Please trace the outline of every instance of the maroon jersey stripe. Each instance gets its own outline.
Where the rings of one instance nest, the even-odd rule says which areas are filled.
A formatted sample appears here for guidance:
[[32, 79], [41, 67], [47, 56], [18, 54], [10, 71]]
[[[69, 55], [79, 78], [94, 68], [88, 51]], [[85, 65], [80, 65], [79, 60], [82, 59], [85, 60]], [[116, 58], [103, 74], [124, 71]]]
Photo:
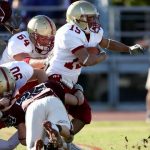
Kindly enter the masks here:
[[51, 35], [55, 34], [53, 32], [53, 27], [49, 19], [45, 16], [44, 15], [45, 18], [48, 22], [52, 30], [51, 31]]

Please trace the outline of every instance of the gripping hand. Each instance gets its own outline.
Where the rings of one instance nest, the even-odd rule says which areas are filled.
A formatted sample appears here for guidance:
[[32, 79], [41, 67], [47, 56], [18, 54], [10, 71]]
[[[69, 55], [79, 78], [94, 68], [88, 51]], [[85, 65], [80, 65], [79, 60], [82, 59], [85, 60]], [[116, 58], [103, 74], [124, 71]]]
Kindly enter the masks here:
[[144, 54], [144, 49], [141, 45], [137, 44], [132, 46], [131, 46], [129, 50], [130, 54], [133, 55], [139, 55]]

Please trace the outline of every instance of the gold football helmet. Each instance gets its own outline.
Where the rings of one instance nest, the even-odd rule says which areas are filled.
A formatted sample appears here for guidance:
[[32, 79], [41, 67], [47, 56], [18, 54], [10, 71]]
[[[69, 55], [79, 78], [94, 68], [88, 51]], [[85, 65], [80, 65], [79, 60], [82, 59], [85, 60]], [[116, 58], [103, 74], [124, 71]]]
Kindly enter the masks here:
[[35, 46], [35, 50], [42, 55], [46, 55], [47, 53], [53, 49], [54, 43], [54, 37], [56, 33], [56, 27], [53, 21], [48, 17], [44, 15], [38, 15], [34, 17], [29, 21], [27, 26], [27, 30], [29, 34], [29, 36], [31, 40]]
[[99, 32], [100, 28], [99, 19], [99, 14], [95, 6], [89, 2], [85, 1], [77, 1], [73, 3], [72, 3], [67, 10], [66, 16], [67, 22], [72, 22], [74, 23], [84, 31], [87, 33], [94, 32], [96, 33]]
[[15, 89], [16, 82], [14, 77], [8, 68], [4, 67], [0, 67], [0, 97], [7, 97], [12, 96]]

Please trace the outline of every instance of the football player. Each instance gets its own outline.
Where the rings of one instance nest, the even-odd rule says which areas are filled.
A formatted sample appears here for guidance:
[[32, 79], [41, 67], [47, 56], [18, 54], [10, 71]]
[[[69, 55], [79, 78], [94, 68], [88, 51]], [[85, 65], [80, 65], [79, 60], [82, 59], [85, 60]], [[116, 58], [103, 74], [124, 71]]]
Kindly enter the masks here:
[[[89, 54], [87, 50], [88, 47], [100, 47], [108, 49], [117, 52], [125, 52], [133, 54], [143, 53], [143, 49], [140, 45], [136, 45], [132, 47], [126, 45], [117, 41], [110, 39], [104, 38], [103, 34], [103, 30], [99, 22], [99, 13], [94, 5], [89, 2], [85, 1], [76, 1], [69, 6], [66, 13], [66, 17], [67, 23], [57, 30], [55, 38], [53, 55], [55, 56], [51, 59], [49, 68], [47, 69], [47, 73], [50, 79], [59, 80], [58, 78], [55, 78], [56, 74], [60, 78], [67, 79], [70, 84], [77, 83], [79, 75], [80, 75], [82, 67], [87, 66], [91, 66], [101, 62], [105, 60], [107, 56], [105, 52], [101, 52], [98, 54]], [[74, 132], [77, 133], [83, 128], [85, 124], [89, 124], [91, 121], [91, 110], [89, 105], [85, 99], [83, 104], [77, 107], [71, 106], [68, 110], [70, 114], [74, 117], [73, 123], [74, 127]]]
[[17, 61], [24, 61], [28, 63], [32, 66], [36, 68], [44, 68], [46, 64], [47, 60], [46, 58], [50, 52], [53, 48], [54, 44], [54, 38], [56, 31], [56, 27], [54, 23], [49, 17], [43, 15], [39, 15], [34, 17], [28, 22], [27, 29], [27, 31], [23, 31], [16, 34], [11, 37], [8, 42], [7, 46], [2, 55], [1, 62], [0, 61], [1, 64], [12, 61], [16, 60]]
[[[2, 55], [1, 61], [0, 62], [1, 64], [12, 61], [16, 60], [19, 61], [24, 61], [31, 65], [32, 67], [37, 68], [43, 69], [44, 68], [47, 66], [47, 62], [48, 58], [47, 57], [53, 48], [54, 40], [54, 36], [56, 31], [56, 27], [54, 23], [49, 17], [43, 15], [39, 15], [34, 17], [28, 22], [27, 29], [27, 31], [23, 31], [16, 34], [11, 37], [8, 42], [7, 46]], [[29, 89], [38, 83], [35, 81], [27, 84], [23, 87], [20, 89], [20, 93], [22, 93], [29, 88]]]
[[[37, 139], [43, 140], [43, 136], [44, 130], [49, 134], [49, 137], [51, 137], [51, 133], [54, 137], [54, 138], [48, 147], [51, 146], [54, 141], [53, 146], [57, 146], [62, 147], [62, 142], [59, 133], [67, 139], [72, 139], [73, 135], [73, 131], [71, 129], [71, 125], [68, 116], [64, 107], [63, 103], [70, 100], [78, 102], [77, 98], [71, 94], [67, 93], [64, 93], [64, 88], [62, 84], [55, 82], [49, 81], [39, 85], [30, 90], [25, 93], [19, 98], [17, 100], [12, 98], [14, 95], [16, 87], [20, 87], [19, 83], [23, 85], [25, 80], [22, 79], [29, 75], [18, 71], [24, 71], [19, 69], [18, 70], [19, 66], [24, 69], [23, 64], [26, 64], [31, 69], [30, 72], [32, 72], [32, 67], [24, 62], [18, 62], [18, 65], [16, 61], [12, 62], [13, 66], [9, 67], [10, 62], [6, 65], [4, 65], [8, 67], [0, 67], [0, 84], [1, 88], [0, 93], [1, 98], [0, 101], [0, 113], [1, 111], [0, 119], [1, 123], [1, 127], [6, 127], [13, 126], [17, 127], [18, 131], [13, 137], [14, 137], [10, 142], [14, 141], [11, 147], [15, 144], [18, 144], [17, 135], [18, 135], [20, 142], [25, 145], [25, 137], [26, 139], [25, 130], [25, 124], [24, 126], [25, 118], [25, 111], [27, 112], [26, 116], [27, 134], [27, 145], [29, 149], [35, 146], [39, 146], [39, 140], [36, 142]], [[9, 141], [5, 142], [0, 139], [0, 147], [6, 147], [10, 146]], [[39, 125], [35, 129], [35, 124]], [[37, 116], [41, 116], [38, 119]]]
[[[47, 80], [47, 77], [44, 71], [40, 69], [34, 69], [28, 64], [24, 62], [18, 61], [13, 61], [8, 63], [0, 65], [0, 99], [1, 97], [0, 102], [1, 115], [0, 120], [1, 120], [0, 124], [1, 128], [4, 127], [14, 126], [21, 130], [23, 128], [25, 120], [24, 117], [24, 112], [21, 107], [16, 105], [15, 103], [16, 99], [15, 97], [21, 87], [26, 84], [28, 80], [37, 80], [38, 78], [39, 83], [43, 82]], [[16, 139], [16, 133], [13, 138], [12, 138], [6, 142], [5, 142], [1, 140], [0, 143], [0, 148], [5, 149], [4, 147], [10, 146], [7, 148], [9, 148], [18, 144], [18, 140]], [[22, 133], [18, 132], [18, 136], [21, 143], [24, 144], [25, 144], [24, 132], [23, 131], [21, 132]], [[12, 141], [14, 145], [7, 143], [11, 143]], [[12, 109], [9, 108], [13, 107], [12, 108]]]

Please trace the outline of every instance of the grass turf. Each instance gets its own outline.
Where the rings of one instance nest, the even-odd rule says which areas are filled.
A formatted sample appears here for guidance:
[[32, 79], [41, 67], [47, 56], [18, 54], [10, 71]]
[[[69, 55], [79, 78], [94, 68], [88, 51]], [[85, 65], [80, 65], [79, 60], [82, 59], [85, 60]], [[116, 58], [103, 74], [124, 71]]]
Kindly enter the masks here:
[[[81, 132], [76, 135], [74, 141], [74, 143], [80, 144], [84, 144], [99, 147], [103, 149], [101, 150], [150, 150], [150, 124], [148, 124], [144, 122], [136, 121], [128, 122], [120, 121], [122, 122], [117, 121], [113, 122], [105, 122], [101, 121], [103, 122], [93, 122], [89, 125], [85, 126], [81, 131]], [[9, 128], [5, 129], [0, 130], [0, 138], [4, 138], [6, 139], [16, 130], [13, 128]], [[25, 147], [19, 145], [16, 149], [17, 150], [25, 150]]]

